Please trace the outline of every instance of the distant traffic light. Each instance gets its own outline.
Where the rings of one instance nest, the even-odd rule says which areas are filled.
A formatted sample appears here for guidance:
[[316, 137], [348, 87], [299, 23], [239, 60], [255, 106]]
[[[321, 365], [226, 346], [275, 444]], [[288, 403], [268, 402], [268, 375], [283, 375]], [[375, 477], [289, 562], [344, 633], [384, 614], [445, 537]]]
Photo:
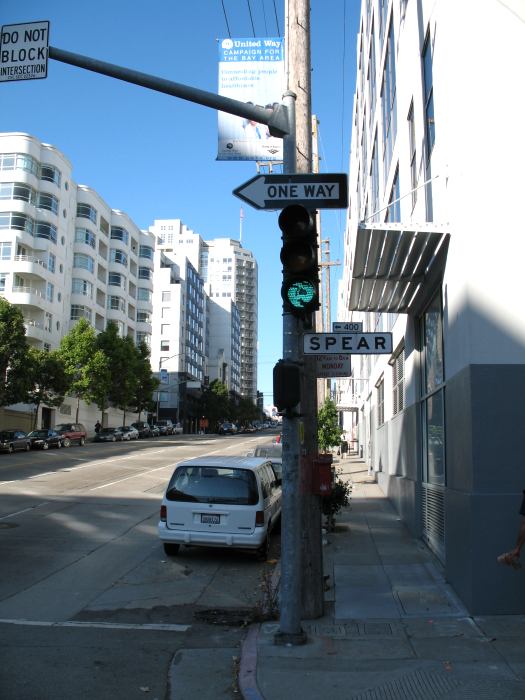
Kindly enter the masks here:
[[300, 368], [298, 364], [290, 360], [279, 360], [273, 370], [273, 398], [274, 404], [280, 412], [291, 409], [299, 403], [301, 397], [300, 393], [301, 381]]
[[319, 278], [317, 233], [314, 213], [299, 205], [290, 205], [281, 211], [278, 221], [282, 234], [283, 245], [281, 250], [280, 257], [283, 267], [283, 279], [281, 293], [284, 304], [284, 310], [289, 312], [298, 317], [304, 318], [306, 314], [319, 309]]

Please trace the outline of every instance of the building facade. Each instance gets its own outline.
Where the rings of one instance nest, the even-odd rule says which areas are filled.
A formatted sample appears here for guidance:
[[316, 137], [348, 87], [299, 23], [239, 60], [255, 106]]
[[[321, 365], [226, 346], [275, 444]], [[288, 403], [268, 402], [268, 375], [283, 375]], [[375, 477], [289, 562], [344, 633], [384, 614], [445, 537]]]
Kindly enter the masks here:
[[393, 332], [393, 354], [353, 356], [354, 378], [337, 382], [337, 398], [343, 425], [414, 535], [423, 539], [443, 564], [445, 576], [472, 614], [512, 614], [525, 612], [521, 581], [510, 571], [497, 566], [496, 557], [514, 545], [519, 520], [518, 511], [525, 483], [520, 436], [524, 418], [520, 397], [525, 378], [525, 318], [519, 293], [524, 236], [512, 222], [522, 189], [521, 164], [525, 155], [525, 142], [519, 119], [521, 97], [510, 68], [523, 64], [524, 12], [513, 2], [453, 3], [447, 0], [363, 0], [357, 49], [358, 69], [354, 104], [350, 167], [350, 208], [345, 240], [345, 272], [339, 288], [338, 321], [362, 321], [366, 332]]

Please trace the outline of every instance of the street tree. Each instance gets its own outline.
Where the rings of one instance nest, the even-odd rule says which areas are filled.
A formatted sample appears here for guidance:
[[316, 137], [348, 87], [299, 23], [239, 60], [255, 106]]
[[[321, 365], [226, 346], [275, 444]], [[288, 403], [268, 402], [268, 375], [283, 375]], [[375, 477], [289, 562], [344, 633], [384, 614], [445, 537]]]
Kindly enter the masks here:
[[135, 408], [138, 414], [138, 419], [140, 420], [142, 411], [153, 411], [155, 407], [153, 399], [153, 394], [160, 384], [159, 380], [154, 376], [151, 370], [150, 357], [150, 349], [146, 343], [142, 342], [137, 345], [137, 358], [135, 371], [137, 380], [134, 400]]
[[201, 415], [207, 418], [209, 422], [210, 430], [215, 431], [219, 422], [229, 415], [229, 399], [228, 390], [225, 384], [216, 378], [208, 386], [204, 388], [200, 401], [200, 411]]
[[33, 424], [33, 430], [36, 426], [38, 411], [41, 404], [53, 407], [57, 407], [62, 404], [70, 384], [62, 359], [58, 351], [50, 352], [31, 347], [28, 354], [27, 371], [31, 381], [31, 386], [28, 392], [28, 402], [35, 405]]
[[318, 413], [318, 444], [320, 452], [326, 452], [331, 448], [340, 444], [341, 432], [338, 422], [337, 409], [335, 404], [332, 400], [327, 398]]
[[27, 392], [30, 386], [30, 380], [27, 370], [27, 356], [29, 348], [27, 341], [23, 315], [19, 309], [1, 297], [0, 300], [0, 407], [27, 400]]
[[79, 417], [80, 400], [83, 400], [90, 404], [93, 391], [92, 363], [96, 350], [96, 331], [85, 318], [81, 318], [62, 339], [58, 351], [63, 362], [65, 370], [69, 380], [70, 386], [68, 394], [76, 398], [77, 402], [75, 419], [78, 423]]

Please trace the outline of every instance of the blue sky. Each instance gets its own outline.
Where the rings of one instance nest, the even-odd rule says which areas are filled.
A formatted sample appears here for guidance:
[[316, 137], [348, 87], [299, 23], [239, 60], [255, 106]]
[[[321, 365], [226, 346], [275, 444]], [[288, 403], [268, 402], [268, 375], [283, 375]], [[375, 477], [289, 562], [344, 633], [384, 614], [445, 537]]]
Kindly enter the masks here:
[[[272, 403], [272, 368], [282, 354], [282, 324], [280, 238], [276, 213], [257, 211], [233, 196], [231, 191], [256, 174], [255, 162], [217, 162], [217, 113], [211, 109], [51, 60], [47, 79], [0, 84], [0, 131], [24, 131], [60, 149], [72, 161], [74, 181], [95, 188], [111, 207], [125, 211], [140, 228], [147, 228], [155, 219], [178, 218], [205, 239], [224, 237], [239, 238], [241, 205], [244, 210], [242, 245], [253, 252], [259, 264], [259, 349], [258, 388], [265, 393], [264, 404]], [[218, 80], [217, 39], [228, 36], [223, 5], [232, 37], [253, 37], [251, 13], [256, 36], [278, 36], [274, 5], [282, 36], [284, 32], [284, 0], [203, 0], [191, 2], [150, 0], [147, 4], [118, 0], [91, 0], [89, 4], [60, 0], [1, 0], [0, 19], [1, 25], [50, 20], [50, 45], [216, 93]], [[319, 120], [321, 172], [347, 172], [356, 66], [355, 57], [360, 4], [355, 0], [311, 0], [312, 54], [312, 110]], [[331, 260], [342, 260], [345, 211], [324, 210], [322, 224], [324, 238], [330, 238]], [[331, 288], [335, 292], [341, 269], [331, 267]], [[332, 304], [331, 319], [336, 320], [336, 308]]]

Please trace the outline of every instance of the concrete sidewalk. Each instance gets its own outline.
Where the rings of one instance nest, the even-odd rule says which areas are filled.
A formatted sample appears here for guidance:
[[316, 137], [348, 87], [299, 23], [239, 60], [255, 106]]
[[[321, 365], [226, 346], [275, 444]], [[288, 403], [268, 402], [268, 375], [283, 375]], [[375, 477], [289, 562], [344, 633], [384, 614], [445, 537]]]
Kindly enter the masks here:
[[[348, 456], [337, 465], [353, 483], [352, 504], [337, 516], [335, 533], [329, 533], [323, 551], [325, 574], [330, 576], [323, 619], [302, 622], [309, 641], [304, 646], [284, 647], [274, 645], [273, 638], [279, 627], [277, 622], [252, 626], [242, 647], [239, 689], [246, 700], [331, 699], [359, 700], [486, 699], [525, 700], [525, 616], [470, 617], [443, 578], [440, 564], [423, 543], [412, 538], [381, 490], [368, 475], [365, 463], [354, 456]], [[525, 576], [523, 572], [502, 568], [501, 575]]]

